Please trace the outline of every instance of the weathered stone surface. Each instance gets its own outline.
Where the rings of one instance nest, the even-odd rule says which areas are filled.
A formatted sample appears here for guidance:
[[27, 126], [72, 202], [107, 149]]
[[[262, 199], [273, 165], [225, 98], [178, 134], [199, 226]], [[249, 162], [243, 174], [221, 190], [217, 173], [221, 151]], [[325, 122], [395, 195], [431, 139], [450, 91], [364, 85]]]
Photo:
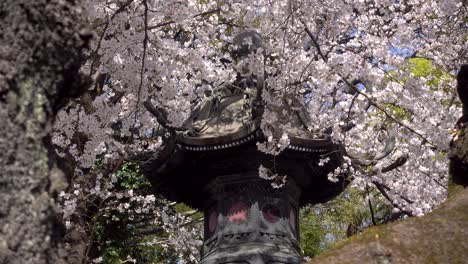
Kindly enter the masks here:
[[309, 264], [318, 263], [322, 264], [331, 263], [374, 263], [378, 264], [391, 263], [468, 263], [468, 189], [464, 189], [451, 197], [437, 209], [423, 217], [406, 219], [401, 221], [369, 229], [364, 232], [349, 239], [336, 246], [333, 250], [312, 260]]

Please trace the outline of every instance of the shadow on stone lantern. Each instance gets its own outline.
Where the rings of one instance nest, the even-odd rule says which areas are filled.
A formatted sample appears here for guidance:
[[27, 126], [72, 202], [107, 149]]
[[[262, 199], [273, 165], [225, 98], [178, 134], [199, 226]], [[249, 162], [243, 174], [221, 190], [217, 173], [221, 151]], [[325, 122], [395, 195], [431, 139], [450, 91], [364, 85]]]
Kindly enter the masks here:
[[[200, 105], [194, 108], [190, 117], [179, 131], [166, 126], [170, 135], [163, 150], [154, 156], [146, 156], [141, 163], [145, 176], [151, 181], [155, 191], [170, 200], [184, 203], [204, 212], [204, 240], [201, 263], [299, 263], [303, 260], [300, 253], [298, 216], [300, 206], [309, 203], [325, 202], [342, 192], [348, 183], [343, 175], [338, 182], [330, 182], [326, 175], [342, 164], [343, 148], [333, 143], [327, 134], [318, 137], [307, 129], [306, 124], [311, 124], [305, 109], [299, 101], [284, 100], [284, 106], [268, 109], [277, 112], [278, 117], [291, 123], [290, 129], [286, 131], [291, 142], [277, 157], [258, 151], [257, 142], [266, 141], [265, 136], [260, 128], [260, 120], [264, 109], [259, 98], [264, 86], [263, 70], [256, 73], [243, 72], [241, 67], [236, 82], [215, 89]], [[234, 39], [235, 48], [234, 57], [239, 60], [254, 57], [262, 46], [262, 40], [259, 34], [253, 31], [238, 34]], [[274, 188], [270, 181], [260, 178], [258, 174], [260, 165], [269, 168], [275, 167], [278, 175], [288, 175], [285, 184], [279, 188]], [[148, 100], [144, 105], [163, 125], [165, 122], [164, 110], [155, 108]], [[319, 160], [328, 156], [331, 160], [323, 166], [319, 166]]]

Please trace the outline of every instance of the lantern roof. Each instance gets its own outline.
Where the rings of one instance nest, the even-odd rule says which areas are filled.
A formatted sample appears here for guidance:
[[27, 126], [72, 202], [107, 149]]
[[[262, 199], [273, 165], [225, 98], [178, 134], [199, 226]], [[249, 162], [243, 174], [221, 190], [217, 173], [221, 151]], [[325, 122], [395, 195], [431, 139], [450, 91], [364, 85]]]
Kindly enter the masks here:
[[[342, 191], [347, 182], [344, 177], [337, 183], [330, 182], [327, 177], [328, 173], [332, 172], [342, 163], [344, 150], [341, 145], [333, 143], [329, 134], [314, 132], [308, 127], [312, 122], [302, 102], [292, 95], [284, 95], [281, 101], [271, 104], [265, 103], [262, 99], [262, 93], [268, 93], [262, 67], [256, 67], [256, 72], [240, 72], [233, 83], [225, 83], [207, 93], [202, 101], [193, 107], [191, 114], [179, 132], [173, 131], [164, 149], [154, 156], [146, 157], [142, 163], [144, 172], [158, 192], [173, 200], [183, 202], [197, 208], [203, 208], [206, 197], [203, 197], [203, 188], [218, 176], [241, 174], [258, 170], [259, 166], [275, 167], [275, 173], [290, 176], [302, 190], [301, 204], [312, 202], [323, 202], [335, 196]], [[238, 59], [249, 58], [251, 62], [253, 57], [259, 52], [263, 44], [258, 33], [250, 31], [234, 38]], [[283, 134], [288, 135], [289, 143], [280, 155], [274, 156], [260, 152], [257, 147], [257, 143], [266, 141], [270, 137], [280, 139]], [[262, 124], [262, 118], [269, 115], [276, 115], [277, 124]], [[319, 167], [319, 160], [326, 157], [330, 158], [328, 163]]]

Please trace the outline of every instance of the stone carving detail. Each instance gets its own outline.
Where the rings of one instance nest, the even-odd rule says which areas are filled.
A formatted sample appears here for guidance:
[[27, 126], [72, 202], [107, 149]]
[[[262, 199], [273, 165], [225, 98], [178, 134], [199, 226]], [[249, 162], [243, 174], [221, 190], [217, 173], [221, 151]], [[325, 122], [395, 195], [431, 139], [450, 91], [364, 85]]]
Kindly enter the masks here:
[[[235, 175], [219, 176], [211, 183], [207, 189], [212, 195], [210, 200], [211, 206], [206, 212], [218, 211], [217, 228], [213, 233], [205, 228], [205, 239], [202, 263], [220, 263], [211, 261], [218, 261], [223, 258], [250, 263], [250, 258], [259, 254], [268, 254], [270, 258], [278, 263], [285, 255], [289, 259], [287, 263], [298, 263], [300, 259], [298, 235], [295, 225], [298, 219], [289, 219], [297, 216], [290, 212], [297, 210], [298, 205], [295, 201], [299, 194], [299, 190], [293, 181], [289, 181], [283, 188], [273, 189], [269, 183], [261, 179], [254, 172], [243, 175]], [[239, 248], [244, 245], [249, 245], [258, 251], [242, 254]], [[230, 256], [232, 251], [239, 252], [234, 256]]]

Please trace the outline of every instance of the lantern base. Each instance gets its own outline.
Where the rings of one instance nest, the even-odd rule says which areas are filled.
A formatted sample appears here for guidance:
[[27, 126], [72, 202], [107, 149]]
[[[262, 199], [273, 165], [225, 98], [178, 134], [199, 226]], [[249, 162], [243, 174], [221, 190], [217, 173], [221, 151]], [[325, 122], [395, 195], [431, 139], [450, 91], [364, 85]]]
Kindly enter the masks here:
[[221, 263], [226, 264], [234, 263], [239, 264], [261, 264], [265, 263], [272, 264], [294, 264], [303, 262], [303, 259], [296, 250], [292, 250], [286, 247], [275, 244], [261, 243], [263, 244], [255, 243], [248, 243], [241, 246], [231, 247], [220, 247], [206, 255], [202, 259], [200, 263], [203, 264], [217, 264]]
[[300, 191], [292, 178], [288, 178], [284, 186], [280, 188], [273, 188], [270, 181], [259, 178], [257, 171], [249, 173], [223, 176], [216, 177], [205, 190], [211, 195], [205, 207], [205, 238], [201, 263], [205, 264], [232, 263], [299, 263], [303, 260], [300, 254], [298, 223], [298, 207]]

